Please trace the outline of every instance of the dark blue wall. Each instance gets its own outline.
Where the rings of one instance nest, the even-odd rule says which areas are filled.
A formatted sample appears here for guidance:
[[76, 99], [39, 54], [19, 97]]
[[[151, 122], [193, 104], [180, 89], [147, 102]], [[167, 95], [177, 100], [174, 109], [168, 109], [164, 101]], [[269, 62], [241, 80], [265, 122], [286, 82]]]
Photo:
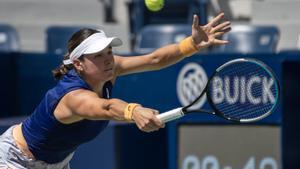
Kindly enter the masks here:
[[283, 88], [284, 92], [283, 101], [283, 109], [284, 111], [282, 127], [283, 126], [283, 154], [282, 153], [283, 158], [283, 162], [284, 168], [289, 169], [298, 168], [300, 156], [300, 132], [298, 132], [300, 128], [299, 120], [300, 118], [299, 108], [300, 88], [300, 60], [296, 61], [285, 61], [283, 64], [283, 70], [284, 74], [283, 79]]

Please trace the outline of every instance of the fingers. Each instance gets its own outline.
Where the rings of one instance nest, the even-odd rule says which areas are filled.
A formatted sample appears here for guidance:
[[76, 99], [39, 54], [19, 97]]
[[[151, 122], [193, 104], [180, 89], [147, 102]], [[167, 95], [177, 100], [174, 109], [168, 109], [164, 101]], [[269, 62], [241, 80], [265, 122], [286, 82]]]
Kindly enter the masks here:
[[151, 123], [152, 121], [154, 125], [155, 123], [155, 127], [164, 128], [165, 126], [165, 125], [161, 120], [156, 117], [156, 116], [155, 114], [151, 120]]
[[159, 130], [160, 128], [164, 128], [164, 124], [163, 126], [159, 126], [156, 124], [154, 123], [157, 123], [152, 120], [149, 120], [143, 119], [142, 122], [138, 123], [137, 125], [139, 129], [145, 132], [151, 132]]
[[218, 23], [223, 17], [224, 19], [225, 14], [223, 13], [221, 13], [212, 20], [207, 24], [212, 27]]
[[149, 122], [146, 125], [150, 130], [155, 131], [165, 127], [165, 125], [161, 120], [156, 117], [157, 114], [158, 116], [159, 112], [156, 110], [151, 110], [153, 114], [152, 115], [148, 120], [147, 122]]
[[216, 36], [214, 37], [219, 37], [225, 34], [225, 32], [218, 32], [214, 34]]
[[223, 18], [224, 20], [225, 13], [221, 13], [218, 15], [207, 24], [203, 26], [199, 26], [199, 19], [197, 15], [194, 15], [193, 19], [192, 30], [192, 37], [194, 41], [198, 48], [203, 49], [201, 48], [206, 48], [212, 45], [221, 45], [229, 43], [227, 40], [223, 40], [217, 39], [216, 38], [221, 36], [231, 30], [231, 22], [229, 21], [222, 21]]
[[214, 33], [215, 38], [219, 37], [223, 35], [231, 30], [231, 27], [229, 26], [225, 26], [227, 27], [221, 28], [223, 29], [218, 32]]
[[164, 127], [165, 125], [161, 120], [157, 118], [157, 115], [159, 115], [159, 111], [155, 110], [153, 110], [154, 114], [153, 119], [156, 125], [159, 126]]
[[165, 126], [163, 122], [155, 116], [159, 114], [160, 113], [156, 110], [150, 109], [140, 107], [142, 108], [136, 109], [140, 112], [135, 113], [136, 115], [135, 120], [136, 124], [140, 130], [147, 132], [149, 132], [156, 131]]
[[231, 30], [231, 26], [230, 25], [225, 27], [220, 31], [223, 31], [225, 33], [230, 31]]
[[198, 28], [199, 24], [199, 17], [197, 15], [193, 15], [193, 22], [192, 27], [194, 28]]
[[142, 121], [143, 121], [139, 127], [140, 130], [147, 132], [157, 131], [159, 128], [154, 125], [151, 121], [147, 119], [143, 119]]
[[220, 24], [219, 24], [211, 29], [211, 31], [212, 33], [224, 30], [230, 28], [231, 22], [227, 21], [225, 22], [224, 22]]
[[214, 42], [213, 43], [217, 45], [221, 45], [229, 43], [229, 41], [225, 40], [214, 39]]

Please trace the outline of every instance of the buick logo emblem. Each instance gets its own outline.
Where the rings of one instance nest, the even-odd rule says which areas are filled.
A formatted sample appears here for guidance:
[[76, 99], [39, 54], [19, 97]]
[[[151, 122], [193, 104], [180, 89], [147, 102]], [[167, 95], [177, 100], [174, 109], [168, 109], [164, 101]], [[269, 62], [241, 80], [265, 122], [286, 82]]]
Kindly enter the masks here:
[[[204, 89], [206, 85], [207, 81], [207, 76], [205, 70], [199, 64], [195, 63], [188, 63], [180, 70], [177, 81], [177, 94], [179, 101], [183, 107], [189, 104], [197, 98]], [[206, 97], [202, 97], [192, 108], [193, 108], [197, 109], [202, 107], [206, 100]]]

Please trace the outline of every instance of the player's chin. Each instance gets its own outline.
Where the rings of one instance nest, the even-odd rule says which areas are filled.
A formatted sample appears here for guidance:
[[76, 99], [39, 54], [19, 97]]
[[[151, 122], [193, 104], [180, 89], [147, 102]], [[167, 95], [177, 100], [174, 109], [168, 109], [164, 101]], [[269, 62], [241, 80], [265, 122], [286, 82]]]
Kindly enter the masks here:
[[114, 76], [112, 75], [105, 75], [105, 77], [102, 76], [102, 80], [107, 81], [113, 80]]
[[114, 74], [113, 70], [106, 70], [108, 71], [104, 71], [104, 76], [105, 76], [107, 80], [112, 80], [114, 78]]

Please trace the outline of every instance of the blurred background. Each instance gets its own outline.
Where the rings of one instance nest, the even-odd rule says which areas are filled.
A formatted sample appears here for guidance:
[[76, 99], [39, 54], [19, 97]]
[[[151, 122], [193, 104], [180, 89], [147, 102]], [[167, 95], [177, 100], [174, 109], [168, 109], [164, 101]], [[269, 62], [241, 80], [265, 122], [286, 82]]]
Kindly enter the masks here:
[[20, 122], [30, 114], [48, 89], [56, 83], [50, 71], [59, 65], [66, 50], [66, 44], [71, 35], [82, 27], [89, 27], [103, 29], [108, 36], [116, 36], [122, 38], [123, 46], [114, 49], [115, 53], [122, 55], [137, 55], [150, 52], [161, 46], [171, 43], [176, 43], [190, 35], [193, 14], [197, 14], [200, 18], [201, 26], [205, 24], [220, 12], [224, 12], [227, 20], [232, 21], [232, 31], [222, 38], [231, 41], [227, 46], [215, 46], [198, 53], [194, 56], [166, 69], [154, 72], [132, 75], [119, 78], [113, 91], [114, 96], [129, 102], [138, 102], [146, 106], [156, 108], [162, 112], [182, 105], [179, 96], [180, 89], [176, 86], [182, 67], [192, 62], [198, 64], [208, 76], [221, 64], [231, 59], [242, 57], [252, 57], [262, 60], [272, 68], [280, 80], [282, 93], [279, 106], [273, 114], [262, 121], [249, 125], [239, 125], [230, 123], [216, 117], [201, 115], [190, 116], [168, 124], [166, 128], [154, 133], [144, 133], [140, 131], [133, 125], [121, 123], [111, 122], [107, 130], [99, 135], [97, 139], [80, 147], [71, 164], [71, 168], [135, 169], [139, 168], [148, 169], [202, 169], [206, 168], [219, 169], [258, 169], [294, 169], [299, 168], [300, 150], [300, 135], [298, 131], [300, 124], [297, 120], [299, 111], [297, 106], [300, 95], [300, 27], [299, 12], [300, 0], [166, 0], [163, 9], [157, 12], [151, 12], [146, 8], [143, 0], [0, 0], [0, 70], [2, 74], [0, 86], [0, 129], [1, 133], [10, 125]]

